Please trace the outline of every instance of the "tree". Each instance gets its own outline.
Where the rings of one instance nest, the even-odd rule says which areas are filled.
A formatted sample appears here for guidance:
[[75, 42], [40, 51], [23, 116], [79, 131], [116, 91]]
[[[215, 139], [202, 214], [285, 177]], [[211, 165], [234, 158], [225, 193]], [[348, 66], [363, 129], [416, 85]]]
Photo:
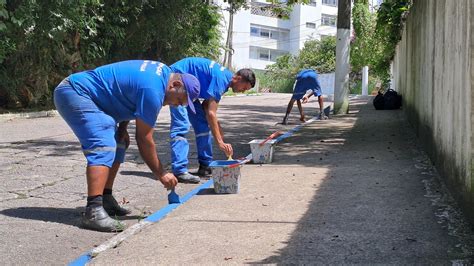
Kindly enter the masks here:
[[335, 68], [336, 54], [336, 37], [327, 37], [320, 40], [310, 40], [305, 42], [304, 46], [300, 52], [297, 58], [298, 66], [299, 69], [309, 68], [317, 70], [320, 73], [327, 73], [334, 72]]
[[375, 36], [376, 15], [370, 12], [368, 0], [354, 0], [354, 6], [352, 10], [352, 21], [354, 32], [354, 36], [351, 45], [351, 54], [350, 58], [352, 71], [359, 73], [364, 66], [368, 66], [372, 69], [375, 54], [377, 53], [379, 48], [374, 40]]
[[336, 49], [336, 41], [335, 37], [327, 37], [321, 40], [312, 40], [306, 41], [298, 56], [295, 56], [288, 54], [278, 57], [275, 64], [267, 66], [267, 70], [266, 75], [270, 77], [264, 80], [268, 81], [261, 86], [267, 87], [271, 87], [273, 91], [286, 92], [291, 92], [294, 79], [297, 73], [302, 69], [308, 68], [317, 70], [320, 73], [327, 73], [335, 71]]
[[202, 0], [195, 0], [105, 1], [101, 0], [55, 1], [50, 0], [40, 1], [31, 0], [19, 1], [0, 1], [0, 107], [17, 108], [52, 107], [52, 91], [62, 78], [74, 72], [104, 64], [121, 60], [144, 58], [158, 60], [168, 64], [186, 56], [202, 56], [218, 59], [220, 42], [219, 24], [221, 18], [216, 6], [203, 4]]
[[395, 53], [396, 46], [401, 38], [401, 34], [403, 29], [404, 21], [412, 4], [412, 0], [385, 0], [380, 6], [377, 12], [377, 18], [374, 41], [379, 46], [376, 53], [374, 53], [373, 62], [373, 69], [375, 74], [380, 77], [385, 85], [390, 81], [390, 65]]
[[348, 96], [349, 92], [349, 81], [350, 41], [351, 8], [351, 0], [339, 0], [338, 5], [337, 35], [336, 56], [335, 86], [334, 114], [344, 114], [348, 112], [349, 102]]

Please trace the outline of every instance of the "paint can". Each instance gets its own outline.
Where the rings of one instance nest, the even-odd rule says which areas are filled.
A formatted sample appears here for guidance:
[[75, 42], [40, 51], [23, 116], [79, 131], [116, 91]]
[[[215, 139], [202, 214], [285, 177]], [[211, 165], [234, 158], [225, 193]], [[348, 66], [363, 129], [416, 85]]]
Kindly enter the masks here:
[[250, 142], [249, 142], [251, 150], [253, 163], [265, 164], [270, 163], [272, 162], [274, 149], [274, 144], [278, 141], [274, 139], [266, 141], [262, 146], [261, 143], [266, 140], [261, 139], [257, 139]]
[[213, 162], [209, 165], [212, 169], [212, 176], [214, 185], [214, 189], [215, 193], [220, 194], [236, 194], [239, 192], [240, 182], [240, 171], [242, 166], [239, 161], [235, 160], [218, 160]]

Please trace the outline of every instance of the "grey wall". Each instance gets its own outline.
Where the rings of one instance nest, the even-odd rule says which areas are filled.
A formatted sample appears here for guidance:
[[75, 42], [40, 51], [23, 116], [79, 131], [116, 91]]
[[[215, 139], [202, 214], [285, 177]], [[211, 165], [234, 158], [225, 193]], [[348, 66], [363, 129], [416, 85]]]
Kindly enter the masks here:
[[394, 87], [403, 95], [404, 103], [403, 108], [430, 157], [440, 173], [469, 216], [474, 222], [474, 180], [473, 176], [474, 164], [474, 142], [472, 130], [474, 126], [473, 116], [474, 112], [474, 95], [473, 90], [474, 72], [471, 67], [474, 57], [472, 53], [474, 47], [473, 37], [474, 1], [468, 0], [415, 0], [407, 20], [402, 39], [398, 46], [392, 69]]

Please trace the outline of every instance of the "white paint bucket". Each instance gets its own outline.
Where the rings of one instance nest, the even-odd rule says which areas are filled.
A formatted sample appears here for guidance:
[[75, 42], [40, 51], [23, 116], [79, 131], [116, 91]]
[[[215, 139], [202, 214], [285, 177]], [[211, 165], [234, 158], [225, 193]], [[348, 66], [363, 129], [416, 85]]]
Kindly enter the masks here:
[[236, 194], [239, 192], [240, 182], [240, 170], [242, 166], [239, 161], [235, 160], [217, 160], [219, 161], [214, 161], [209, 165], [212, 169], [212, 176], [214, 184], [214, 189], [215, 193], [220, 194]]
[[252, 155], [252, 159], [254, 163], [258, 163], [262, 164], [271, 163], [273, 158], [274, 146], [276, 142], [276, 140], [274, 139], [266, 141], [263, 145], [259, 144], [266, 140], [262, 139], [257, 139], [250, 142], [249, 142], [251, 150]]

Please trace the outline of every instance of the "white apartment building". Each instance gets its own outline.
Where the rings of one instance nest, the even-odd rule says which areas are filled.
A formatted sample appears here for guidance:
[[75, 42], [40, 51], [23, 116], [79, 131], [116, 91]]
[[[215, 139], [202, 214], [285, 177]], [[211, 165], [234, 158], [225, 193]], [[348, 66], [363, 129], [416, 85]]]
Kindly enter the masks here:
[[[289, 53], [296, 55], [304, 45], [305, 41], [312, 39], [320, 39], [326, 36], [335, 36], [337, 31], [336, 27], [337, 9], [337, 0], [311, 0], [309, 5], [294, 5], [289, 15], [289, 19], [280, 19], [272, 10], [268, 8], [269, 4], [264, 0], [252, 0], [248, 2], [250, 8], [241, 10], [234, 14], [233, 36], [233, 40], [232, 44], [234, 52], [232, 59], [232, 65], [237, 69], [248, 67], [255, 69], [265, 69], [266, 66], [275, 62], [277, 57]], [[226, 40], [229, 17], [228, 12], [224, 12], [225, 22], [223, 29], [223, 39]], [[213, 2], [221, 6], [224, 10], [227, 5], [223, 0], [218, 0]]]

